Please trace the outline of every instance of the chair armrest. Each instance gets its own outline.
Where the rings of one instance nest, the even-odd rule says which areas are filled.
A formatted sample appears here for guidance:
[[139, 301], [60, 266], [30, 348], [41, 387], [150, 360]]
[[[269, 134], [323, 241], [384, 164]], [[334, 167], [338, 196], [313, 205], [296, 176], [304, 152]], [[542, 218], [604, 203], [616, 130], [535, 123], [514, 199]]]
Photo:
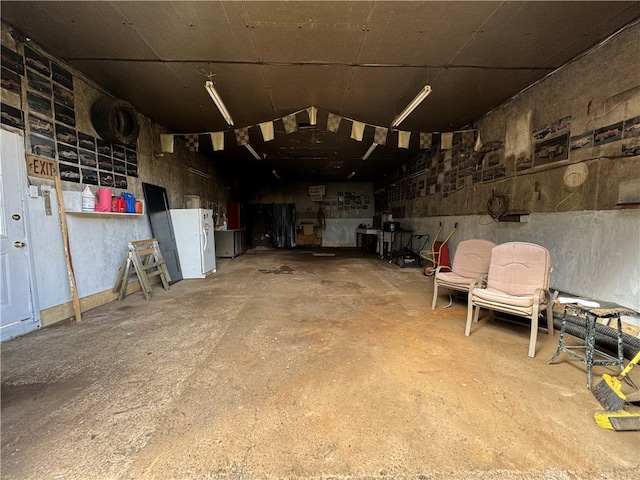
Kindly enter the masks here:
[[483, 277], [478, 277], [471, 282], [469, 286], [469, 297], [470, 299], [472, 295], [472, 291], [476, 288], [482, 288], [484, 287], [484, 283], [485, 281], [481, 278]]
[[543, 289], [539, 288], [535, 290], [533, 299], [534, 305], [536, 302], [539, 306], [540, 305], [545, 301], [548, 294], [547, 294], [545, 289]]
[[438, 266], [435, 271], [434, 274], [436, 274], [442, 270], [443, 269], [447, 269], [445, 270], [451, 271], [451, 267], [450, 266], [442, 265], [440, 266]]

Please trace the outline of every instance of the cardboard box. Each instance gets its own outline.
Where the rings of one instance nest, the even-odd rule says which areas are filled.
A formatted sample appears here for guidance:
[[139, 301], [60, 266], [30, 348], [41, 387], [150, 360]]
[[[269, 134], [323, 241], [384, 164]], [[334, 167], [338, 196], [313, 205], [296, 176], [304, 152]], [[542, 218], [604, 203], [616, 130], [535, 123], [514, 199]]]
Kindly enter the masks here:
[[302, 223], [303, 231], [303, 235], [313, 235], [314, 233], [314, 224], [312, 223]]
[[185, 208], [188, 209], [194, 209], [201, 208], [200, 197], [201, 196], [193, 195], [184, 195]]

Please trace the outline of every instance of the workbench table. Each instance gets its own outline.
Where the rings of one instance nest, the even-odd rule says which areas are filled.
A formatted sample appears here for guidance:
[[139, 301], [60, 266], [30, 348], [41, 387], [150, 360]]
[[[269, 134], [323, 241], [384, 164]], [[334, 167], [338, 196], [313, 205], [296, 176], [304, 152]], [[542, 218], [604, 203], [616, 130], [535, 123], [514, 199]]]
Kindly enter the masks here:
[[[546, 363], [550, 364], [554, 362], [561, 352], [566, 352], [587, 365], [587, 388], [591, 390], [592, 382], [592, 371], [594, 365], [617, 365], [624, 370], [624, 354], [621, 315], [633, 316], [639, 313], [611, 302], [599, 302], [570, 297], [564, 297], [555, 301], [564, 304], [564, 310], [562, 315], [560, 335], [557, 349], [553, 357]], [[617, 344], [618, 348], [617, 357], [601, 351], [595, 348], [596, 322], [598, 318], [617, 320]], [[586, 314], [585, 344], [578, 346], [568, 346], [564, 344], [564, 337], [568, 314]]]

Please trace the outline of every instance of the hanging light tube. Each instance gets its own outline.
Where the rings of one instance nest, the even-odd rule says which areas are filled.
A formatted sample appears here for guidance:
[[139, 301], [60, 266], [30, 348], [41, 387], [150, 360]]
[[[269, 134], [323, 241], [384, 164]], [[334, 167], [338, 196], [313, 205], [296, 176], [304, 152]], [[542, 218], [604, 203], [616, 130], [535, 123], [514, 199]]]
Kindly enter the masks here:
[[211, 176], [205, 172], [204, 172], [193, 167], [189, 167], [188, 170], [191, 173], [200, 176], [204, 178], [208, 178]]
[[374, 142], [369, 148], [362, 158], [363, 160], [367, 160], [378, 144]]
[[416, 96], [398, 116], [394, 120], [391, 125], [393, 127], [398, 127], [406, 117], [408, 117], [411, 112], [430, 94], [432, 90], [430, 85], [425, 85]]
[[281, 178], [278, 173], [277, 173], [275, 169], [273, 171], [272, 169], [272, 173], [279, 181]]
[[261, 160], [261, 158], [259, 154], [255, 151], [251, 145], [247, 143], [245, 146], [249, 151], [257, 160]]
[[353, 171], [345, 178], [350, 179], [354, 176], [355, 176], [356, 172], [354, 171]]
[[233, 120], [230, 115], [230, 114], [221, 98], [218, 93], [212, 81], [209, 80], [205, 82], [205, 88], [220, 112], [229, 126], [233, 126], [234, 124]]

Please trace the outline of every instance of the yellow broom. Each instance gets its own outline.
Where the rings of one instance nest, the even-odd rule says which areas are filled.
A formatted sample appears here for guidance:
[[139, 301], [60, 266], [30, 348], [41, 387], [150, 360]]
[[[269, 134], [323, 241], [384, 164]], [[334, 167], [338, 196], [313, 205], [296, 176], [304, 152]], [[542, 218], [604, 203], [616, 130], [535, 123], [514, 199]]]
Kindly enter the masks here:
[[621, 411], [611, 412], [598, 412], [594, 414], [594, 419], [599, 427], [619, 431], [635, 431], [640, 430], [640, 411], [630, 412], [622, 410]]
[[609, 412], [622, 410], [627, 399], [627, 397], [621, 390], [623, 379], [640, 360], [640, 350], [631, 361], [617, 377], [613, 377], [607, 374], [602, 375], [603, 380], [591, 390], [593, 394], [605, 410]]

